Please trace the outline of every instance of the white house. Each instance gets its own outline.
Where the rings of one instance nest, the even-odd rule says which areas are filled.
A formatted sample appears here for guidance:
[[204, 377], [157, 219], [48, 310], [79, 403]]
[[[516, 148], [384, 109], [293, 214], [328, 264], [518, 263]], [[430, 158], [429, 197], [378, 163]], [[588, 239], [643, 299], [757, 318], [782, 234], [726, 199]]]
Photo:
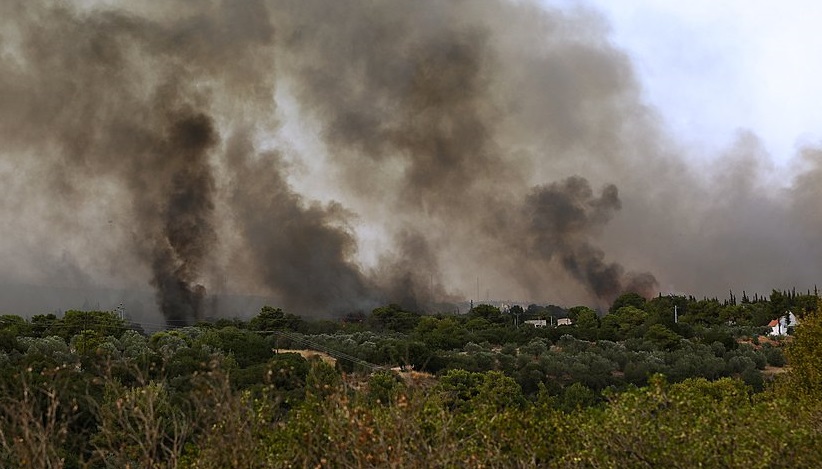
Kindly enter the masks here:
[[525, 324], [529, 324], [536, 328], [540, 328], [548, 326], [547, 325], [547, 320], [543, 319], [536, 319], [534, 320], [525, 320], [524, 322]]
[[551, 327], [563, 325], [572, 325], [571, 319], [567, 318], [560, 318], [556, 320], [556, 324], [555, 325], [553, 319], [550, 320], [550, 324], [548, 319], [537, 319], [527, 320], [523, 321], [524, 323], [532, 326], [536, 328], [541, 328], [546, 327], [550, 325]]
[[787, 317], [784, 315], [780, 317], [769, 322], [768, 327], [771, 329], [769, 335], [774, 336], [784, 336], [788, 334], [788, 328], [797, 326], [799, 323], [797, 319], [793, 313], [789, 311]]

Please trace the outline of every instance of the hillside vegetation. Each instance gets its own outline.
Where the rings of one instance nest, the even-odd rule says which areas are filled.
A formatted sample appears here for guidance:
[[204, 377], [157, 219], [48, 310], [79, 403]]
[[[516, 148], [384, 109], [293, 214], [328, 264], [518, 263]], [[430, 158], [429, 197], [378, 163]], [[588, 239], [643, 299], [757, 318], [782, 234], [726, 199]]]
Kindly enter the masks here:
[[[335, 321], [310, 321], [267, 306], [250, 321], [221, 320], [147, 334], [110, 312], [67, 311], [63, 316], [0, 317], [0, 467], [178, 468], [289, 467], [822, 467], [822, 317], [817, 296], [774, 291], [769, 298], [715, 300], [668, 296], [647, 300], [632, 294], [622, 295], [603, 316], [588, 308], [528, 307], [504, 311], [480, 304], [465, 315], [423, 315], [390, 305]], [[767, 321], [794, 311], [801, 321], [789, 337], [765, 339]], [[522, 323], [526, 319], [546, 318], [553, 324], [560, 316], [572, 319], [573, 325], [538, 328]], [[762, 373], [786, 366], [786, 373]], [[318, 356], [293, 350], [316, 350]]]

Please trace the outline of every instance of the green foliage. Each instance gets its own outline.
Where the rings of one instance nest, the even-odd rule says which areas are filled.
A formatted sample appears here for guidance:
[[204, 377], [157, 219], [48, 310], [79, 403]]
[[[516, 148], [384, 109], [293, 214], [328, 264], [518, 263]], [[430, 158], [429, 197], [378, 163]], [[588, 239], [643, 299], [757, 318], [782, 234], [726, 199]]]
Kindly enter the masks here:
[[732, 350], [737, 347], [737, 343], [732, 334], [726, 329], [715, 327], [709, 329], [705, 329], [701, 336], [701, 341], [706, 344], [712, 344], [717, 342], [723, 345], [725, 350]]
[[794, 308], [793, 309], [797, 316], [801, 320], [812, 314], [820, 312], [820, 308], [819, 297], [816, 295], [807, 294], [805, 295], [799, 295], [793, 299]]
[[230, 467], [257, 468], [273, 467], [268, 457], [270, 444], [268, 436], [270, 427], [275, 424], [278, 413], [271, 399], [258, 397], [248, 392], [234, 393], [217, 372], [217, 378], [211, 378], [200, 386], [194, 397], [198, 404], [198, 411], [194, 414], [192, 424], [196, 431], [189, 437], [179, 461], [179, 468], [218, 469]]
[[[562, 458], [564, 464], [582, 467], [809, 467], [819, 465], [820, 453], [811, 449], [820, 443], [819, 430], [797, 431], [792, 419], [799, 418], [794, 411], [782, 408], [783, 402], [767, 401], [757, 404], [751, 401], [749, 392], [742, 382], [728, 379], [711, 382], [702, 379], [690, 380], [670, 386], [660, 377], [653, 378], [649, 387], [625, 392], [614, 396], [604, 410], [584, 414], [573, 420], [568, 443], [576, 448]], [[814, 414], [801, 414], [805, 422]]]
[[791, 310], [793, 302], [791, 296], [788, 292], [784, 292], [774, 289], [771, 294], [769, 299], [770, 307], [770, 313], [771, 319], [783, 316], [786, 312]]
[[151, 349], [158, 353], [167, 359], [173, 356], [180, 351], [189, 348], [193, 341], [188, 337], [176, 329], [171, 331], [162, 331], [152, 335], [149, 342]]
[[600, 401], [597, 393], [580, 382], [576, 382], [565, 388], [563, 391], [560, 407], [562, 410], [569, 413], [595, 405]]
[[417, 313], [405, 311], [398, 305], [394, 304], [374, 309], [366, 322], [378, 330], [391, 330], [399, 332], [409, 332], [414, 329], [422, 317]]
[[305, 387], [310, 367], [308, 361], [300, 355], [295, 353], [279, 353], [270, 359], [266, 365], [268, 376], [267, 381], [272, 384], [278, 389], [292, 390], [297, 389], [301, 389]]
[[492, 371], [483, 373], [471, 372], [463, 370], [449, 370], [440, 380], [437, 390], [446, 405], [451, 409], [462, 410], [474, 409], [479, 407], [492, 409], [498, 411], [507, 408], [520, 406], [525, 402], [519, 384], [514, 380], [497, 371]]
[[92, 443], [95, 448], [95, 455], [99, 460], [116, 467], [151, 467], [158, 461], [175, 459], [181, 451], [187, 430], [181, 410], [170, 403], [168, 387], [162, 382], [149, 382], [137, 387], [127, 388], [114, 381], [109, 381], [106, 386], [104, 398], [99, 409], [100, 429]]
[[599, 325], [599, 319], [597, 313], [593, 309], [585, 307], [576, 307], [571, 310], [575, 310], [573, 318], [569, 310], [569, 316], [577, 327], [581, 329], [587, 329], [591, 330], [596, 329]]
[[105, 338], [98, 331], [90, 330], [82, 330], [70, 337], [70, 348], [80, 355], [94, 355], [102, 346], [105, 342]]
[[149, 346], [147, 338], [141, 334], [132, 330], [128, 330], [122, 335], [120, 341], [122, 356], [128, 359], [138, 360], [145, 359], [151, 356], [153, 352]]
[[33, 334], [33, 325], [21, 317], [13, 315], [0, 315], [0, 330], [15, 337], [20, 336], [28, 336]]
[[701, 344], [695, 344], [691, 343], [676, 350], [665, 356], [665, 375], [673, 381], [682, 381], [689, 378], [696, 377], [702, 377], [713, 380], [720, 378], [727, 375], [726, 368], [725, 358], [717, 357], [709, 346]]
[[507, 409], [520, 408], [525, 405], [525, 400], [520, 386], [515, 380], [498, 371], [491, 371], [484, 373], [483, 379], [479, 387], [477, 398], [478, 404], [494, 412], [501, 412]]
[[643, 308], [648, 312], [653, 323], [660, 323], [671, 329], [676, 328], [675, 319], [675, 307], [679, 316], [686, 313], [688, 303], [687, 298], [683, 296], [671, 295], [663, 296], [661, 295], [648, 301]]
[[285, 313], [282, 309], [269, 306], [263, 306], [259, 314], [250, 320], [248, 326], [252, 331], [275, 331], [282, 330], [301, 331], [304, 327], [304, 321], [298, 316], [291, 314]]
[[720, 319], [723, 323], [730, 324], [752, 324], [753, 315], [751, 309], [746, 306], [748, 305], [728, 305], [721, 309], [720, 314]]
[[782, 352], [781, 347], [775, 347], [769, 344], [765, 344], [762, 349], [763, 353], [765, 356], [768, 365], [776, 367], [782, 367], [786, 364], [786, 360], [784, 355]]
[[342, 380], [340, 374], [330, 365], [321, 360], [313, 360], [309, 362], [309, 370], [306, 377], [306, 391], [308, 395], [316, 399], [323, 399], [338, 391], [342, 385]]
[[441, 318], [441, 319], [429, 316], [421, 319], [414, 331], [413, 336], [431, 348], [441, 350], [447, 350], [460, 349], [471, 340], [469, 331], [462, 327], [456, 319], [449, 317]]
[[678, 347], [682, 339], [682, 337], [661, 324], [652, 324], [645, 333], [644, 338], [649, 341], [655, 344], [658, 348], [666, 350], [672, 350]]
[[[510, 318], [485, 305], [465, 316], [417, 316], [394, 305], [378, 308], [355, 324], [296, 322], [280, 310], [264, 308], [248, 327], [240, 321], [221, 321], [146, 335], [91, 323], [92, 312], [71, 312], [66, 319], [44, 314], [29, 321], [0, 316], [0, 467], [16, 467], [23, 461], [72, 467], [388, 467], [781, 467], [818, 467], [822, 413], [820, 357], [822, 328], [814, 312], [807, 313], [788, 350], [792, 370], [776, 380], [773, 393], [761, 369], [785, 363], [779, 346], [749, 344], [761, 309], [770, 309], [770, 303], [743, 297], [743, 303], [661, 296], [644, 304], [624, 304], [600, 320], [589, 307], [571, 308], [576, 325], [562, 328], [515, 328]], [[272, 353], [272, 345], [302, 347], [306, 344], [339, 352], [338, 356], [385, 365], [441, 371], [439, 377], [381, 372], [368, 376], [353, 367], [345, 375], [316, 357], [308, 360], [295, 353]], [[303, 330], [275, 340], [254, 330], [271, 328]], [[673, 324], [667, 316], [675, 303], [692, 322]], [[798, 306], [802, 295], [778, 294], [772, 296]]]
[[67, 371], [58, 368], [34, 374], [30, 369], [20, 370], [4, 378], [0, 385], [2, 396], [0, 400], [0, 464], [4, 467], [63, 467], [65, 463], [65, 450], [70, 447], [70, 415], [76, 408], [75, 396], [69, 391], [71, 387], [66, 385]]
[[389, 371], [377, 371], [369, 378], [366, 393], [366, 398], [371, 405], [380, 404], [386, 405], [395, 401], [398, 395], [404, 388], [404, 384], [401, 377]]
[[458, 408], [469, 402], [479, 394], [479, 385], [483, 382], [484, 378], [482, 373], [468, 371], [456, 369], [450, 370], [440, 378], [438, 385], [438, 390], [441, 394], [444, 402], [451, 408]]
[[536, 358], [548, 352], [550, 345], [546, 340], [537, 338], [538, 339], [534, 339], [525, 345], [520, 348], [520, 353], [531, 355]]
[[622, 340], [631, 337], [637, 337], [641, 336], [643, 332], [642, 327], [649, 317], [647, 312], [634, 306], [624, 306], [604, 316], [601, 321], [602, 327], [608, 335], [613, 334], [617, 339]]
[[56, 334], [55, 329], [59, 322], [55, 314], [48, 314], [46, 315], [34, 315], [31, 320], [31, 334], [36, 337], [43, 337]]
[[80, 311], [70, 310], [65, 312], [64, 316], [60, 319], [54, 322], [50, 327], [51, 331], [65, 340], [69, 340], [70, 338], [83, 331], [92, 331], [101, 336], [111, 336], [118, 338], [127, 330], [127, 324], [116, 313], [108, 311]]
[[244, 330], [231, 326], [216, 330], [208, 330], [204, 332], [197, 342], [214, 348], [234, 357], [240, 367], [245, 367], [257, 363], [264, 362], [273, 355], [273, 351], [263, 337], [255, 332]]
[[480, 318], [485, 320], [492, 324], [502, 324], [508, 322], [508, 318], [505, 317], [498, 308], [487, 304], [479, 304], [470, 310], [468, 314], [468, 318]]
[[637, 293], [633, 292], [626, 292], [621, 295], [614, 301], [609, 310], [609, 313], [615, 313], [621, 308], [629, 306], [639, 309], [642, 309], [646, 303], [646, 299]]
[[2, 329], [0, 332], [0, 351], [7, 353], [20, 353], [24, 351], [24, 349], [22, 345], [17, 338], [17, 334], [13, 330], [7, 329]]
[[788, 362], [791, 368], [788, 377], [787, 394], [798, 399], [807, 400], [819, 400], [822, 395], [822, 313], [813, 313], [806, 316], [795, 332], [793, 339], [788, 346], [786, 352]]
[[722, 320], [721, 315], [722, 306], [716, 299], [704, 299], [699, 301], [689, 303], [684, 314], [680, 316], [680, 320], [687, 324], [701, 325], [708, 327], [721, 324]]
[[47, 337], [19, 337], [18, 340], [21, 346], [26, 349], [26, 353], [22, 360], [31, 368], [38, 369], [59, 366], [77, 362], [77, 356], [70, 349], [69, 345], [59, 336], [49, 336]]

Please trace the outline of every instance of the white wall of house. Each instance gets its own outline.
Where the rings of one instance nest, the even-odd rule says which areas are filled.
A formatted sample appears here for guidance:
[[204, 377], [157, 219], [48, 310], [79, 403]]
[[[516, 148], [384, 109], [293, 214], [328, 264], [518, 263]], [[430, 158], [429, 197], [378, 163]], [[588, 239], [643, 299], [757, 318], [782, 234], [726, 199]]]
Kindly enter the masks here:
[[794, 327], [798, 325], [798, 320], [792, 312], [789, 312], [787, 316], [783, 315], [776, 319], [776, 325], [771, 326], [771, 330], [770, 335], [775, 336], [783, 336], [788, 334], [788, 327]]

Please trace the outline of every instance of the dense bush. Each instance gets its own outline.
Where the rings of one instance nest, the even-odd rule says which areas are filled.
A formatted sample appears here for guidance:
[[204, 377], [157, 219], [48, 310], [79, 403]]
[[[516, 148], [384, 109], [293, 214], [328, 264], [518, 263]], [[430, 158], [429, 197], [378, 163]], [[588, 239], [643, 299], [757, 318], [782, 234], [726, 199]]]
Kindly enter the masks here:
[[[663, 317], [670, 300], [642, 302], [627, 296], [625, 304], [600, 320], [587, 308], [572, 311], [585, 324], [558, 328], [516, 328], [504, 312], [484, 306], [465, 316], [420, 316], [391, 306], [350, 326], [321, 327], [269, 307], [251, 322], [224, 321], [159, 332], [147, 337], [111, 314], [72, 312], [65, 317], [43, 314], [28, 321], [8, 316], [0, 317], [0, 461], [2, 467], [369, 467], [636, 467], [817, 467], [822, 450], [820, 319], [808, 310], [787, 351], [792, 369], [771, 383], [761, 370], [786, 363], [780, 343], [757, 344], [748, 325], [727, 326], [710, 318], [713, 311], [725, 311], [710, 301], [694, 302], [688, 329]], [[327, 351], [337, 359], [336, 366], [281, 349], [308, 347]], [[387, 371], [392, 366], [431, 372], [435, 375]], [[735, 321], [751, 320], [737, 307]]]

